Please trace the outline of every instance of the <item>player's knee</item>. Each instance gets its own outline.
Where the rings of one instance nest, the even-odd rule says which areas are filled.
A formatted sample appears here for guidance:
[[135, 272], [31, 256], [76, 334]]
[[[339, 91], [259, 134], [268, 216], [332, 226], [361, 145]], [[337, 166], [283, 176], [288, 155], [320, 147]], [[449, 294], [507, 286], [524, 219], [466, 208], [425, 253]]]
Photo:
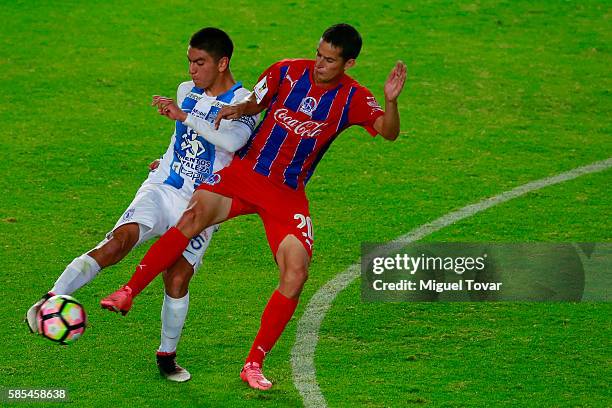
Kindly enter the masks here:
[[115, 264], [121, 260], [116, 249], [116, 245], [108, 243], [107, 244], [88, 253], [88, 255], [92, 257], [101, 268], [105, 268], [111, 266]]
[[289, 271], [281, 276], [279, 287], [279, 291], [285, 296], [292, 299], [298, 299], [303, 289], [304, 285], [308, 278], [308, 271], [301, 268], [299, 269]]
[[304, 285], [308, 279], [308, 270], [307, 266], [302, 263], [295, 263], [293, 264], [289, 264], [286, 269], [282, 276], [281, 280], [286, 284], [292, 287], [301, 289]]
[[120, 228], [116, 230], [113, 234], [113, 238], [119, 246], [119, 251], [129, 251], [134, 245], [138, 238], [139, 230], [139, 226], [135, 224], [129, 226], [129, 228]]
[[[138, 236], [133, 237], [135, 232], [130, 229], [124, 228], [126, 229], [119, 229], [113, 232], [109, 240], [101, 246], [90, 252], [90, 256], [92, 256], [101, 267], [107, 267], [115, 264], [124, 258], [130, 251], [137, 241]], [[138, 227], [136, 225], [136, 232]]]
[[189, 282], [194, 272], [193, 266], [184, 258], [180, 258], [176, 263], [167, 270], [163, 272], [163, 279], [166, 292], [170, 297], [177, 298], [182, 298], [187, 294], [188, 290]]
[[189, 280], [183, 276], [179, 274], [173, 274], [171, 275], [164, 271], [164, 284], [166, 293], [171, 297], [176, 299], [184, 297], [187, 293], [188, 289]]
[[299, 297], [303, 287], [308, 278], [308, 274], [309, 258], [298, 240], [293, 236], [288, 236], [282, 241], [277, 254], [277, 259], [280, 269], [280, 287], [281, 291], [284, 295], [292, 298]]
[[303, 265], [298, 266], [300, 267], [295, 268], [294, 272], [295, 280], [303, 285], [305, 284], [308, 279], [309, 276], [307, 267]]
[[198, 212], [193, 208], [187, 208], [183, 213], [177, 223], [177, 228], [181, 229], [187, 226], [192, 223], [197, 218], [198, 214]]
[[183, 213], [176, 226], [176, 227], [188, 237], [192, 237], [200, 233], [202, 229], [206, 226], [207, 214], [202, 205], [194, 205], [187, 208]]

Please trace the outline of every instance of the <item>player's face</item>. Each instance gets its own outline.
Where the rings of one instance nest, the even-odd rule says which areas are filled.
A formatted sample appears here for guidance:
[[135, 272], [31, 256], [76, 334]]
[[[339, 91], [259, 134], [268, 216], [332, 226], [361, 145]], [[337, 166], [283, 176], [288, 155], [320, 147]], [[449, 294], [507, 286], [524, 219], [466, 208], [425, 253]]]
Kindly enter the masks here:
[[219, 65], [217, 60], [206, 51], [196, 48], [189, 47], [187, 55], [189, 63], [189, 72], [193, 81], [197, 87], [204, 89], [210, 88], [212, 86], [219, 75]]
[[341, 54], [343, 49], [333, 46], [331, 43], [321, 40], [318, 47], [315, 63], [315, 70], [313, 74], [316, 83], [327, 83], [332, 82], [339, 78], [345, 71], [354, 65], [355, 61], [353, 58], [345, 61]]

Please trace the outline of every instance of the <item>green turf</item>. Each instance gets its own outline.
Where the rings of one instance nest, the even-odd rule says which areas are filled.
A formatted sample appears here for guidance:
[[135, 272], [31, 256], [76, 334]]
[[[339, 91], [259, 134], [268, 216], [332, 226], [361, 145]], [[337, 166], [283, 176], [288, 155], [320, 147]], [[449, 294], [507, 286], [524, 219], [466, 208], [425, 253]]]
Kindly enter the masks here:
[[[385, 242], [447, 213], [522, 184], [612, 156], [610, 78], [612, 28], [609, 2], [388, 1], [384, 2], [234, 2], [230, 3], [158, 2], [5, 2], [1, 8], [0, 64], [3, 101], [0, 105], [0, 189], [0, 281], [8, 297], [0, 325], [3, 346], [0, 387], [66, 387], [75, 406], [299, 406], [303, 401], [292, 383], [289, 359], [297, 321], [315, 290], [358, 259], [361, 241]], [[187, 79], [186, 43], [191, 33], [208, 24], [226, 29], [235, 42], [232, 72], [249, 87], [267, 66], [282, 58], [313, 57], [317, 41], [325, 27], [340, 20], [355, 24], [364, 37], [364, 50], [351, 74], [382, 100], [382, 84], [396, 59], [407, 61], [409, 78], [400, 102], [402, 134], [395, 144], [371, 138], [362, 130], [353, 128], [336, 141], [308, 186], [317, 243], [309, 281], [293, 321], [267, 361], [266, 372], [277, 384], [268, 394], [248, 390], [236, 376], [258, 326], [260, 313], [276, 283], [276, 273], [259, 220], [253, 216], [228, 222], [212, 241], [204, 266], [191, 285], [191, 309], [179, 350], [180, 361], [195, 377], [187, 384], [167, 384], [156, 372], [153, 353], [158, 344], [161, 283], [157, 280], [138, 299], [134, 309], [125, 319], [99, 310], [96, 303], [126, 279], [147, 248], [140, 248], [75, 295], [89, 311], [90, 327], [76, 345], [62, 348], [28, 335], [19, 320], [27, 307], [49, 288], [67, 263], [99, 242], [127, 206], [147, 172], [145, 165], [165, 151], [173, 127], [149, 106], [151, 94], [175, 95], [177, 84]], [[612, 399], [607, 380], [610, 374], [610, 304], [363, 304], [356, 283], [340, 294], [323, 323], [315, 360], [319, 383], [330, 406], [610, 406]], [[540, 190], [468, 218], [425, 239], [432, 241], [588, 241], [611, 242], [610, 170]]]

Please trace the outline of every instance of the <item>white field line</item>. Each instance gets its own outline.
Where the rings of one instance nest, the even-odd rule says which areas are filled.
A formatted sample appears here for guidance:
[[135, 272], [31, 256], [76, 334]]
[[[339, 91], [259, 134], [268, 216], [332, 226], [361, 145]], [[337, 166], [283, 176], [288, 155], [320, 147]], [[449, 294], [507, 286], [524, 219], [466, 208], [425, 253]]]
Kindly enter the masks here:
[[[360, 275], [360, 263], [355, 263], [329, 281], [316, 292], [311, 299], [298, 323], [296, 334], [296, 340], [292, 350], [291, 360], [294, 384], [302, 397], [305, 407], [327, 407], [326, 402], [317, 382], [314, 358], [320, 326], [325, 316], [336, 296]], [[429, 223], [425, 224], [390, 242], [390, 244], [407, 244], [421, 239], [443, 228], [497, 205], [545, 187], [568, 181], [585, 175], [602, 171], [612, 167], [612, 158], [597, 162], [556, 175], [531, 182], [474, 204], [469, 205], [445, 215]]]

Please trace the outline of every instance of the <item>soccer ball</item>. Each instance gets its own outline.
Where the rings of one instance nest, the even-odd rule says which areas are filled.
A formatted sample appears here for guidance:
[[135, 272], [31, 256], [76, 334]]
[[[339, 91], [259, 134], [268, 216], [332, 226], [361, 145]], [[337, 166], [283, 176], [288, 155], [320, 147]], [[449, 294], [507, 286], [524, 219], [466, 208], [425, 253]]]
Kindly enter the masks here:
[[50, 298], [42, 304], [37, 316], [38, 328], [39, 333], [50, 340], [62, 344], [70, 344], [74, 342], [84, 333], [87, 319], [85, 311], [81, 304], [75, 299], [70, 296], [64, 295], [58, 295]]

